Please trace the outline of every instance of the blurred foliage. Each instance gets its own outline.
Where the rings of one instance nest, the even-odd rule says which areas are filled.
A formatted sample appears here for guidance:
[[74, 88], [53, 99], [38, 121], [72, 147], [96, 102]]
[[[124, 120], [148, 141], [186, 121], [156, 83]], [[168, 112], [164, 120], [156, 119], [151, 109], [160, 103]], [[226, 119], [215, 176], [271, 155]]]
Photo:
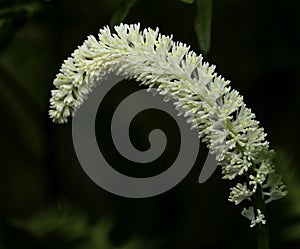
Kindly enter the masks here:
[[212, 14], [212, 10], [213, 0], [197, 0], [195, 1], [196, 7], [195, 24], [194, 24], [197, 37], [200, 48], [204, 55], [208, 53], [210, 48], [211, 30]]
[[41, 3], [39, 2], [33, 1], [33, 2], [5, 5], [0, 9], [0, 50], [5, 48], [11, 41], [16, 31], [17, 32], [24, 25], [29, 18], [41, 9]]
[[112, 221], [107, 218], [91, 222], [84, 213], [77, 211], [65, 204], [49, 210], [45, 210], [26, 220], [16, 220], [13, 222], [16, 227], [24, 231], [33, 237], [33, 241], [39, 241], [39, 246], [43, 246], [43, 248], [63, 248], [82, 249], [86, 248], [91, 249], [97, 249], [101, 248], [106, 249], [133, 249], [142, 248], [141, 243], [137, 240], [130, 240], [123, 246], [114, 246], [109, 239], [109, 235], [112, 225]]
[[127, 16], [132, 8], [137, 2], [139, 0], [124, 0], [118, 7], [116, 11], [113, 14], [110, 20], [110, 26], [111, 28], [119, 24], [124, 21], [124, 20]]
[[289, 153], [283, 149], [278, 149], [277, 151], [276, 162], [283, 175], [283, 177], [286, 182], [289, 193], [285, 201], [286, 201], [287, 205], [285, 207], [285, 211], [286, 215], [284, 216], [286, 225], [281, 229], [282, 234], [281, 236], [286, 242], [291, 243], [300, 243], [300, 192], [299, 171], [294, 167], [295, 163], [294, 156]]
[[208, 53], [210, 48], [211, 30], [212, 14], [213, 0], [180, 0], [183, 2], [189, 4], [194, 4], [195, 2], [196, 10], [194, 21], [194, 28], [197, 38], [198, 42], [201, 52], [205, 55]]
[[185, 3], [190, 4], [194, 3], [194, 0], [180, 0]]
[[[216, 172], [205, 184], [199, 185], [197, 181], [201, 169], [195, 166], [191, 172], [178, 186], [164, 194], [153, 198], [136, 200], [116, 197], [99, 188], [86, 176], [78, 163], [73, 149], [70, 125], [59, 126], [51, 123], [47, 114], [51, 83], [63, 60], [90, 34], [97, 34], [98, 29], [109, 23], [113, 25], [122, 21], [130, 23], [140, 22], [142, 27], [159, 27], [163, 34], [174, 34], [174, 39], [188, 43], [195, 52], [208, 53], [206, 60], [218, 65], [217, 72], [232, 80], [233, 87], [239, 90], [267, 131], [272, 147], [284, 147], [283, 153], [278, 152], [278, 164], [288, 186], [289, 194], [287, 199], [270, 204], [269, 211], [273, 249], [299, 249], [300, 192], [299, 179], [299, 159], [298, 155], [300, 135], [299, 129], [300, 92], [298, 72], [299, 66], [299, 1], [292, 1], [284, 5], [278, 0], [272, 1], [244, 0], [213, 1], [213, 22], [211, 0], [164, 0], [128, 0], [108, 1], [54, 0], [50, 1], [2, 0], [0, 4], [0, 104], [1, 117], [0, 128], [1, 171], [0, 178], [0, 249], [65, 248], [149, 248], [162, 249], [235, 248], [254, 248], [254, 234], [247, 221], [242, 219], [238, 213], [239, 209], [227, 202], [229, 183], [221, 180], [220, 172]], [[52, 208], [54, 203], [63, 203], [65, 199], [69, 204]], [[197, 165], [203, 165], [203, 158], [199, 158]], [[143, 238], [141, 242], [133, 238]]]

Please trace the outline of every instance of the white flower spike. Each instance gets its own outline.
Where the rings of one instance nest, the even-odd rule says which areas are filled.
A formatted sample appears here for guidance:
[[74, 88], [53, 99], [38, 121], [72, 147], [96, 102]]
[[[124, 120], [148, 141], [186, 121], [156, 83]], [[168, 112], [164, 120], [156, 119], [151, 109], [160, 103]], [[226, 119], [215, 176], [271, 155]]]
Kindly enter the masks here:
[[[222, 168], [223, 178], [232, 180], [238, 177], [242, 182], [231, 188], [229, 201], [238, 204], [245, 200], [253, 201], [254, 196], [259, 190], [266, 203], [281, 198], [287, 194], [284, 184], [276, 173], [271, 160], [274, 152], [269, 149], [269, 144], [265, 139], [266, 135], [255, 119], [255, 115], [246, 106], [241, 95], [229, 86], [229, 82], [215, 73], [215, 67], [203, 61], [202, 55], [196, 55], [186, 44], [172, 41], [172, 36], [167, 36], [160, 34], [158, 29], [154, 30], [149, 28], [141, 31], [139, 24], [130, 25], [122, 24], [115, 27], [116, 34], [112, 34], [108, 27], [101, 29], [98, 40], [93, 36], [89, 36], [86, 41], [73, 52], [72, 56], [65, 60], [54, 82], [56, 90], [52, 90], [52, 95], [49, 114], [54, 122], [65, 123], [83, 103], [98, 82], [102, 81], [112, 73], [123, 76], [127, 79], [133, 79], [165, 96], [166, 101], [171, 98], [175, 100], [176, 110], [188, 117], [188, 122], [199, 131], [199, 135], [214, 155]], [[257, 211], [255, 215], [253, 207], [241, 213], [251, 220], [251, 228], [259, 223], [265, 224], [264, 215], [261, 210], [254, 207]]]

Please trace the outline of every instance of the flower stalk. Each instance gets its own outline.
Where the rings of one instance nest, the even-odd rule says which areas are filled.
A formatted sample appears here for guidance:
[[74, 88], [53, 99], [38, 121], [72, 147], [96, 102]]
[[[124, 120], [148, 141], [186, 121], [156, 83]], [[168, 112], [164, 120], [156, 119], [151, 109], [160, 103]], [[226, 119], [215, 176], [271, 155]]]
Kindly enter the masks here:
[[[256, 228], [256, 229], [257, 249], [270, 249], [270, 245], [269, 226], [267, 222], [265, 224], [261, 223], [258, 224]], [[262, 211], [263, 212], [266, 218], [266, 208], [265, 203], [263, 200], [261, 188], [259, 187], [254, 195], [252, 199], [253, 205], [253, 206]]]

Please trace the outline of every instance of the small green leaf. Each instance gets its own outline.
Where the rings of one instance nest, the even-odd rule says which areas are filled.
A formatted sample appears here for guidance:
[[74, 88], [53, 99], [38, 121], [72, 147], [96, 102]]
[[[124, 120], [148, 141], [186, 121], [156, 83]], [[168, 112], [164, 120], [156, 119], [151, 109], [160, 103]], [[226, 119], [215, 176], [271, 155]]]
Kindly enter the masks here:
[[136, 4], [138, 0], [124, 0], [120, 5], [119, 7], [113, 15], [110, 20], [110, 27], [113, 28], [114, 26], [119, 24], [126, 18], [130, 11], [132, 7]]
[[182, 0], [180, 1], [188, 4], [193, 4], [194, 2], [194, 0]]
[[198, 41], [199, 46], [203, 54], [207, 54], [210, 48], [211, 30], [212, 10], [212, 0], [197, 0], [195, 1], [196, 7], [196, 14], [195, 19], [194, 26]]

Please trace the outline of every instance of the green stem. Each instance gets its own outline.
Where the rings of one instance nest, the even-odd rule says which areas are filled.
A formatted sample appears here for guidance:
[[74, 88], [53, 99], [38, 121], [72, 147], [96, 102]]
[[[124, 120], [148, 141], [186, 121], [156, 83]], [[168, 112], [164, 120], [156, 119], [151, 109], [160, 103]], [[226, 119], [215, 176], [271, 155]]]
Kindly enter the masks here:
[[[255, 226], [256, 231], [257, 249], [270, 249], [270, 241], [269, 230], [268, 221], [264, 224], [260, 223]], [[267, 217], [266, 207], [262, 192], [262, 189], [260, 185], [257, 185], [257, 187], [256, 191], [252, 197], [251, 198], [255, 215], [259, 215], [257, 213], [257, 209], [258, 209], [264, 214], [265, 218], [265, 220], [268, 220]], [[247, 175], [246, 176], [249, 182], [249, 175], [254, 175], [254, 169], [250, 168]]]
[[[269, 230], [268, 221], [264, 224], [260, 223], [256, 225], [257, 249], [270, 249], [270, 243]], [[264, 215], [265, 215], [265, 219], [267, 220], [266, 207], [262, 194], [261, 186], [258, 186], [258, 187], [255, 193], [252, 198], [253, 206], [256, 213], [257, 208], [258, 210], [259, 208]]]
[[[266, 224], [265, 224], [260, 223], [256, 225], [257, 249], [270, 249], [270, 244], [269, 227], [267, 221]], [[257, 209], [258, 209], [265, 215], [265, 219], [267, 220], [266, 207], [264, 199], [262, 193], [262, 189], [260, 185], [258, 185], [256, 191], [252, 197], [251, 199], [253, 204], [255, 215], [257, 215]], [[226, 119], [226, 125], [228, 129], [236, 135], [235, 130], [234, 132], [233, 126], [230, 120]], [[249, 179], [249, 175], [254, 175], [254, 169], [252, 168], [251, 167], [246, 175], [248, 182], [250, 181]], [[237, 145], [237, 149], [242, 152], [244, 151], [244, 148], [238, 144]]]

